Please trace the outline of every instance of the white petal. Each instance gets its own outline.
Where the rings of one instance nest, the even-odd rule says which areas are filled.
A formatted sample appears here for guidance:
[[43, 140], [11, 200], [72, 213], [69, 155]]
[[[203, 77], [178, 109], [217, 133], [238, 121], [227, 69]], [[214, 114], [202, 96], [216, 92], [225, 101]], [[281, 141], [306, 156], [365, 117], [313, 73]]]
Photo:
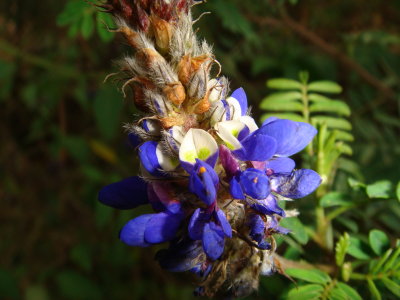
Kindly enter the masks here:
[[250, 131], [250, 133], [253, 132], [259, 128], [258, 126], [252, 117], [248, 116], [241, 116], [239, 120], [243, 123], [246, 124]]
[[210, 120], [211, 126], [213, 126], [217, 123], [219, 122], [226, 121], [226, 110], [222, 101], [218, 101], [213, 104], [210, 109], [211, 115], [212, 113]]
[[191, 128], [186, 134], [183, 140], [180, 148], [179, 155], [180, 160], [191, 163], [195, 163], [195, 159], [198, 158], [202, 160], [206, 160], [210, 156], [218, 151], [218, 146], [216, 142], [212, 136], [207, 132], [201, 129], [197, 129]]
[[171, 171], [175, 169], [179, 165], [179, 161], [176, 159], [174, 159], [167, 155], [162, 151], [162, 147], [160, 142], [157, 146], [156, 151], [156, 153], [157, 159], [162, 169], [166, 171]]
[[218, 79], [212, 79], [208, 82], [207, 87], [210, 92], [209, 96], [208, 100], [209, 98], [210, 103], [213, 103], [221, 100], [225, 98], [227, 87], [226, 89], [227, 83], [225, 77]]
[[235, 150], [241, 148], [242, 146], [238, 139], [237, 138], [239, 134], [246, 126], [245, 124], [238, 121], [224, 121], [226, 122], [221, 122], [217, 123], [214, 127], [217, 131], [218, 136], [226, 143], [227, 147], [231, 149], [231, 150]]
[[233, 98], [234, 97], [230, 97], [226, 99], [226, 100], [229, 106], [230, 112], [230, 120], [239, 120], [242, 115], [241, 107], [240, 104], [237, 99]]

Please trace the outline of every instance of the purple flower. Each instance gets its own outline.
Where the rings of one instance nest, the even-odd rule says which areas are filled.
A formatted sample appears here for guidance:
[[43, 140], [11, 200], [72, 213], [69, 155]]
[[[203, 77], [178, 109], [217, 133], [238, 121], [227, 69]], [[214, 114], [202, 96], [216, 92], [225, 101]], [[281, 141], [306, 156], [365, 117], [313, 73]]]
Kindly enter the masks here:
[[147, 188], [147, 184], [144, 180], [137, 176], [133, 176], [135, 177], [130, 177], [118, 182], [110, 184], [106, 186], [101, 189], [98, 195], [98, 200], [102, 203], [111, 207], [119, 209], [132, 209], [140, 205], [146, 204], [148, 203]]
[[120, 233], [120, 239], [125, 243], [131, 246], [137, 246], [144, 247], [172, 240], [175, 236], [185, 215], [180, 203], [176, 198], [172, 189], [167, 183], [153, 183], [148, 185], [148, 197], [147, 197], [155, 210], [160, 212], [153, 214], [145, 214], [129, 221], [122, 229]]
[[162, 249], [156, 254], [156, 258], [159, 262], [162, 268], [166, 269], [173, 272], [177, 272], [190, 271], [201, 277], [206, 277], [211, 270], [212, 266], [211, 261], [207, 259], [207, 258], [202, 248], [201, 241], [194, 241], [188, 238], [184, 238], [186, 239], [173, 240], [170, 245], [168, 249]]
[[211, 260], [217, 260], [222, 255], [224, 248], [225, 237], [232, 237], [232, 229], [223, 211], [214, 205], [205, 209], [199, 208], [195, 210], [190, 220], [188, 228], [189, 237], [194, 240], [202, 240], [203, 250]]
[[269, 195], [270, 191], [270, 187], [269, 180], [266, 174], [259, 170], [253, 168], [249, 168], [239, 174], [231, 180], [231, 194], [237, 199], [245, 199], [245, 194], [254, 199], [265, 199]]
[[218, 176], [215, 172], [213, 168], [205, 162], [201, 161], [200, 159], [196, 159], [196, 162], [192, 171], [191, 172], [190, 177], [189, 190], [194, 193], [206, 204], [211, 205], [215, 202], [216, 198], [219, 180]]

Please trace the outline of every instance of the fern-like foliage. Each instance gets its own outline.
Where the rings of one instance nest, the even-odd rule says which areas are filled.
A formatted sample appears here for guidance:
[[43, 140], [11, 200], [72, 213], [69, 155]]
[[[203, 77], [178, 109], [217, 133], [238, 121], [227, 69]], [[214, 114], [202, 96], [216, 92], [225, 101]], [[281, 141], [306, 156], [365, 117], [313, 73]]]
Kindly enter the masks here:
[[310, 123], [318, 129], [318, 136], [314, 140], [313, 146], [308, 148], [309, 157], [313, 166], [323, 178], [326, 186], [331, 184], [330, 180], [334, 178], [333, 173], [338, 167], [357, 176], [357, 166], [347, 159], [339, 158], [343, 154], [352, 155], [352, 149], [348, 143], [353, 141], [355, 137], [351, 134], [352, 124], [346, 119], [350, 114], [350, 107], [342, 100], [333, 99], [326, 95], [342, 93], [342, 88], [337, 83], [330, 81], [320, 81], [308, 82], [308, 72], [301, 72], [298, 80], [282, 78], [272, 79], [267, 81], [267, 86], [272, 89], [280, 90], [269, 95], [261, 101], [260, 108], [267, 111], [262, 117], [263, 120], [271, 116], [298, 121]]

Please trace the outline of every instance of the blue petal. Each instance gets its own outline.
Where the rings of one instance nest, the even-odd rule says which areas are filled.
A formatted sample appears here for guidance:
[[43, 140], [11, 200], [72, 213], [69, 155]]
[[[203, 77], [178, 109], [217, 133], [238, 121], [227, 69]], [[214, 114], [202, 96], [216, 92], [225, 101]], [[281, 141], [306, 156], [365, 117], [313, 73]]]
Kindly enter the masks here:
[[135, 176], [136, 177], [131, 177], [115, 183], [113, 183], [104, 187], [99, 191], [98, 198], [99, 201], [104, 204], [118, 209], [131, 209], [143, 204], [148, 204], [147, 183], [139, 177]]
[[176, 243], [171, 243], [170, 248], [161, 250], [156, 254], [156, 258], [159, 262], [162, 268], [166, 269], [172, 272], [182, 272], [190, 270], [198, 265], [205, 262], [200, 259], [204, 253], [201, 242], [199, 241], [193, 241], [188, 239], [184, 239]]
[[216, 187], [219, 183], [219, 178], [215, 171], [213, 167], [212, 167], [207, 163], [197, 158], [196, 159], [196, 163], [194, 167], [195, 172], [198, 173], [199, 173], [200, 168], [203, 167], [206, 169], [208, 174], [210, 175], [213, 182]]
[[189, 222], [188, 229], [189, 237], [194, 240], [198, 240], [202, 239], [203, 231], [205, 224], [210, 220], [211, 216], [211, 215], [206, 212], [202, 209], [201, 208], [197, 208], [193, 214]]
[[257, 203], [252, 204], [251, 207], [264, 214], [270, 215], [275, 214], [277, 214], [284, 217], [285, 213], [283, 209], [279, 207], [276, 197], [271, 194], [265, 199], [257, 201]]
[[248, 106], [247, 97], [245, 92], [243, 88], [237, 88], [231, 95], [231, 97], [235, 98], [239, 103], [241, 108], [241, 114], [242, 116], [246, 115], [247, 109], [248, 111]]
[[295, 166], [295, 162], [291, 159], [287, 157], [277, 157], [271, 159], [266, 162], [266, 169], [270, 169], [275, 173], [288, 173], [292, 172]]
[[245, 193], [254, 199], [265, 199], [270, 193], [270, 185], [268, 177], [261, 171], [253, 168], [249, 168], [243, 172], [240, 176], [240, 184]]
[[128, 134], [128, 138], [130, 145], [134, 148], [138, 147], [142, 141], [142, 140], [139, 135], [135, 134], [137, 133], [130, 133]]
[[148, 193], [149, 197], [149, 201], [155, 211], [163, 211], [167, 210], [174, 214], [180, 213], [182, 211], [181, 204], [179, 200], [176, 195], [175, 191], [173, 189], [168, 183], [159, 181], [160, 182], [153, 182], [149, 184]]
[[224, 248], [224, 233], [221, 227], [211, 221], [211, 222], [205, 224], [203, 232], [203, 248], [208, 257], [212, 260], [216, 260], [222, 255]]
[[279, 118], [275, 117], [270, 117], [266, 119], [262, 124], [262, 126], [263, 126], [277, 120], [279, 120]]
[[214, 203], [216, 199], [216, 189], [213, 180], [208, 172], [207, 171], [200, 175], [199, 175], [194, 172], [193, 171], [191, 175], [190, 176], [189, 188], [191, 192], [196, 194], [203, 202], [209, 206], [210, 205]]
[[311, 125], [307, 123], [299, 122], [295, 122], [290, 120], [286, 120], [278, 119], [267, 124], [263, 126], [259, 129], [261, 132], [276, 139], [277, 145], [276, 151], [275, 155], [282, 156], [290, 156], [300, 151], [306, 147], [311, 141], [318, 131]]
[[180, 214], [173, 214], [162, 212], [160, 213], [154, 214], [147, 224], [144, 235], [145, 241], [149, 243], [154, 244], [160, 243], [171, 240], [174, 238], [184, 216]]
[[282, 196], [295, 199], [304, 197], [308, 195], [314, 191], [319, 186], [321, 182], [321, 178], [318, 173], [312, 170], [306, 169], [301, 169], [295, 171], [290, 174], [279, 174], [271, 176], [271, 183], [273, 190]]
[[245, 198], [245, 196], [241, 187], [239, 183], [236, 178], [232, 178], [230, 182], [230, 194], [236, 199], [244, 200]]
[[126, 244], [130, 246], [146, 247], [152, 245], [145, 241], [144, 236], [147, 224], [154, 215], [155, 214], [145, 214], [131, 220], [124, 226], [120, 232], [119, 238]]
[[218, 209], [215, 213], [217, 219], [219, 224], [222, 228], [225, 235], [230, 238], [232, 237], [232, 229], [229, 222], [228, 221], [224, 212], [220, 209]]
[[250, 237], [255, 241], [258, 243], [262, 241], [264, 239], [265, 233], [265, 224], [261, 216], [257, 214], [252, 214], [249, 216], [249, 220], [248, 224], [250, 228]]
[[254, 132], [250, 135], [241, 141], [242, 148], [233, 151], [234, 155], [243, 161], [264, 161], [269, 159], [275, 154], [276, 150], [276, 141], [274, 138], [264, 134], [259, 131], [260, 129]]
[[258, 247], [264, 250], [267, 250], [271, 249], [272, 246], [271, 245], [266, 239], [261, 240], [258, 244]]
[[151, 175], [158, 176], [163, 175], [160, 171], [161, 167], [158, 161], [157, 155], [156, 154], [157, 142], [153, 141], [149, 141], [142, 144], [139, 148], [139, 156], [143, 166]]

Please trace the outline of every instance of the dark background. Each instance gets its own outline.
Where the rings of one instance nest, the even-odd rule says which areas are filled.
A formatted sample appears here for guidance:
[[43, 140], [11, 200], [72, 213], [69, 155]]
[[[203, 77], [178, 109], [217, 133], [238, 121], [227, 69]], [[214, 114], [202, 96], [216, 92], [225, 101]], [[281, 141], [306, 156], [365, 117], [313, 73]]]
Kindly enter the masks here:
[[[0, 299], [191, 299], [193, 285], [187, 274], [172, 274], [162, 271], [152, 258], [158, 247], [143, 250], [130, 248], [117, 240], [118, 231], [127, 220], [147, 209], [121, 213], [98, 204], [96, 200], [98, 190], [106, 184], [137, 173], [136, 153], [128, 146], [122, 124], [134, 120], [136, 112], [130, 95], [124, 101], [117, 82], [102, 83], [106, 75], [117, 70], [112, 62], [129, 52], [122, 39], [106, 32], [104, 22], [112, 25], [106, 17], [84, 1], [22, 0], [17, 1], [3, 0], [0, 4], [0, 250]], [[195, 17], [205, 10], [213, 12], [196, 23], [199, 34], [213, 44], [216, 56], [223, 67], [223, 73], [230, 78], [232, 89], [243, 86], [247, 92], [256, 120], [263, 114], [258, 105], [267, 94], [266, 80], [275, 77], [297, 78], [299, 71], [308, 70], [312, 80], [332, 79], [342, 85], [344, 91], [340, 96], [352, 109], [351, 121], [355, 138], [352, 161], [356, 163], [365, 183], [384, 178], [394, 182], [399, 179], [400, 161], [399, 127], [400, 37], [400, 1], [333, 0], [269, 1], [210, 0], [207, 4], [197, 6], [194, 11]], [[260, 292], [251, 299], [276, 299], [291, 282], [277, 274], [273, 279], [261, 279]]]

